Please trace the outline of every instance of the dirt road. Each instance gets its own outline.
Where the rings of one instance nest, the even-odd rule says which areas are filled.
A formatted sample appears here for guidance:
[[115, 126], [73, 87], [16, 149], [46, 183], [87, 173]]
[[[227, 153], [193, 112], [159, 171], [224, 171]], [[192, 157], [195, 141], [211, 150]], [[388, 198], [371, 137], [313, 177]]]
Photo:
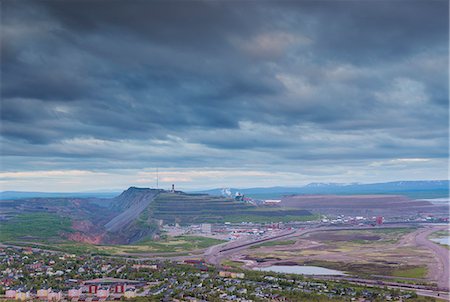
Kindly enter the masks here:
[[253, 245], [259, 244], [263, 242], [271, 241], [296, 235], [298, 231], [286, 230], [288, 231], [282, 231], [269, 237], [258, 239], [247, 239], [247, 238], [230, 242], [224, 243], [217, 245], [211, 247], [206, 250], [203, 256], [206, 262], [214, 265], [219, 266], [221, 261], [232, 254], [236, 252], [247, 248]]
[[444, 230], [448, 229], [448, 226], [434, 226], [423, 229], [415, 238], [417, 246], [422, 246], [431, 250], [434, 254], [438, 265], [430, 266], [431, 271], [430, 274], [435, 277], [437, 281], [438, 287], [444, 289], [448, 290], [450, 281], [449, 274], [450, 264], [449, 266], [450, 256], [450, 250], [443, 246], [431, 241], [427, 237], [431, 234], [440, 230]]

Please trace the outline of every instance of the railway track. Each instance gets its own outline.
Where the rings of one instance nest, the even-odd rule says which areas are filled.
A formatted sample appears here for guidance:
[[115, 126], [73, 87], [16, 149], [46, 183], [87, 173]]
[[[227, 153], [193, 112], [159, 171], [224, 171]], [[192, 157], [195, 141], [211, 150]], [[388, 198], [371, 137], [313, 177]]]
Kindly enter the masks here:
[[296, 231], [292, 231], [290, 232], [285, 234], [281, 234], [276, 236], [265, 238], [258, 240], [242, 244], [235, 246], [230, 247], [219, 250], [219, 252], [224, 252], [241, 248], [257, 244], [264, 242], [275, 240], [281, 238], [292, 235], [296, 233]]

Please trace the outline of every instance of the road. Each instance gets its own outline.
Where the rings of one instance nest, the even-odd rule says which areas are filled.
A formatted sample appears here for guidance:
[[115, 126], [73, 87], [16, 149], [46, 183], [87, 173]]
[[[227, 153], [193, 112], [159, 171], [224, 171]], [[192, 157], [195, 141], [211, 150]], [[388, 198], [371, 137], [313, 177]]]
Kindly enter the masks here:
[[400, 283], [393, 282], [368, 279], [357, 278], [337, 276], [314, 276], [314, 278], [323, 280], [342, 281], [353, 284], [361, 285], [371, 287], [386, 287], [392, 289], [402, 290], [407, 291], [413, 291], [421, 296], [437, 298], [445, 300], [450, 302], [449, 292], [444, 290], [431, 289], [430, 287], [423, 285], [404, 284]]
[[294, 236], [298, 236], [298, 231], [287, 230], [279, 232], [271, 236], [257, 239], [249, 239], [247, 238], [238, 240], [231, 242], [224, 243], [217, 245], [211, 247], [206, 250], [203, 256], [206, 262], [212, 264], [216, 266], [220, 266], [221, 261], [228, 256], [240, 250], [246, 249], [250, 246], [258, 244], [264, 242], [276, 240], [287, 237]]
[[[282, 238], [296, 237], [312, 232], [330, 231], [345, 230], [355, 230], [374, 229], [374, 226], [356, 226], [354, 227], [317, 227], [305, 229], [302, 229], [294, 231], [290, 230], [277, 233], [269, 237], [259, 239], [255, 240], [249, 239], [243, 239], [214, 246], [210, 247], [205, 251], [204, 256], [205, 261], [216, 266], [219, 266], [221, 261], [231, 255], [237, 252], [245, 249], [253, 245], [259, 244], [263, 242], [278, 240]], [[375, 228], [385, 228], [406, 227], [402, 223], [394, 226], [393, 225], [379, 226]]]
[[450, 283], [449, 272], [450, 250], [443, 246], [431, 241], [427, 237], [431, 234], [440, 230], [444, 230], [448, 229], [448, 226], [436, 226], [432, 227], [428, 227], [418, 234], [415, 239], [418, 246], [422, 246], [429, 249], [433, 252], [439, 265], [432, 268], [431, 275], [435, 277], [437, 281], [438, 287], [447, 290], [449, 289], [449, 281]]
[[[434, 253], [436, 258], [440, 262], [435, 272], [431, 273], [436, 277], [439, 290], [429, 288], [420, 286], [413, 287], [402, 284], [397, 284], [393, 282], [385, 282], [355, 278], [350, 278], [353, 280], [344, 280], [352, 283], [376, 287], [386, 287], [402, 290], [410, 290], [414, 291], [419, 295], [429, 297], [440, 298], [449, 301], [449, 252], [448, 248], [442, 246], [427, 239], [430, 234], [439, 230], [448, 228], [448, 226], [433, 226], [425, 228], [423, 231], [417, 233], [415, 239], [417, 246], [423, 246], [429, 249]], [[278, 240], [282, 238], [294, 237], [306, 234], [311, 232], [337, 230], [356, 229], [373, 229], [373, 227], [354, 227], [350, 228], [346, 227], [324, 227], [320, 228], [313, 228], [294, 231], [287, 231], [283, 233], [278, 233], [272, 236], [257, 240], [245, 239], [239, 240], [229, 243], [225, 243], [208, 248], [204, 254], [205, 261], [216, 266], [220, 266], [221, 261], [227, 258], [233, 254], [254, 245], [269, 241]], [[395, 226], [392, 225], [379, 227], [381, 228], [404, 227], [403, 223]], [[328, 279], [338, 279], [343, 280], [343, 278], [330, 276]]]

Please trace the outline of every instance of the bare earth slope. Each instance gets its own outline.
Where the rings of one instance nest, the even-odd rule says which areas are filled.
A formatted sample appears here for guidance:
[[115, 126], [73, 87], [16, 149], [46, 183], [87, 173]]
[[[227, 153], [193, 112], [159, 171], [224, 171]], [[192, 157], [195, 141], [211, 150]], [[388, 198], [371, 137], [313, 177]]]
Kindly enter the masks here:
[[106, 230], [109, 232], [116, 232], [122, 229], [130, 223], [137, 219], [141, 213], [145, 210], [159, 193], [158, 190], [145, 189], [147, 190], [139, 190], [137, 195], [134, 188], [130, 188], [115, 199], [116, 204], [116, 208], [123, 209], [124, 204], [120, 202], [126, 199], [126, 209], [107, 223], [105, 225]]

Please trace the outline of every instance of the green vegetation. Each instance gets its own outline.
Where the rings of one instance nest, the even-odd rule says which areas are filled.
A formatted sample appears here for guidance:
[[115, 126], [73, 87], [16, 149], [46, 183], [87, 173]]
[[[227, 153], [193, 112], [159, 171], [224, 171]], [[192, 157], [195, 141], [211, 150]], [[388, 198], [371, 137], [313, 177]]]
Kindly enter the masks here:
[[252, 249], [256, 249], [261, 247], [274, 246], [290, 245], [295, 244], [296, 241], [294, 240], [286, 240], [284, 241], [270, 241], [266, 242], [256, 245], [249, 247]]
[[412, 227], [410, 228], [377, 228], [365, 230], [343, 230], [337, 231], [317, 232], [311, 233], [306, 235], [306, 237], [316, 240], [327, 242], [339, 243], [340, 246], [347, 246], [350, 244], [377, 244], [396, 243], [405, 235], [417, 229]]
[[221, 265], [230, 267], [236, 269], [241, 269], [243, 265], [243, 263], [241, 262], [229, 260], [225, 260], [221, 262]]
[[49, 249], [54, 250], [59, 250], [68, 253], [80, 255], [81, 254], [89, 254], [104, 255], [108, 255], [108, 253], [102, 252], [96, 245], [85, 243], [66, 241], [68, 242], [61, 243], [54, 245], [50, 246]]
[[38, 248], [65, 252], [75, 254], [115, 255], [123, 254], [154, 253], [170, 253], [171, 256], [178, 255], [180, 256], [189, 254], [185, 252], [202, 249], [225, 242], [226, 241], [211, 238], [196, 236], [178, 236], [176, 237], [169, 237], [159, 241], [146, 240], [134, 245], [96, 245], [85, 243], [66, 241], [55, 243], [50, 245], [43, 243], [32, 243], [34, 244], [18, 243], [17, 245], [29, 246]]
[[170, 253], [171, 256], [180, 255], [189, 255], [186, 252], [204, 248], [225, 242], [221, 240], [211, 238], [196, 236], [178, 236], [176, 237], [167, 237], [161, 240], [157, 241], [148, 240], [137, 243], [133, 245], [97, 245], [73, 243], [66, 243], [55, 245], [54, 249], [62, 250], [67, 252], [76, 253], [89, 253], [103, 255], [137, 254], [154, 253]]
[[435, 232], [430, 235], [429, 238], [442, 238], [449, 237], [450, 235], [450, 230], [442, 230]]
[[425, 278], [427, 273], [427, 268], [424, 266], [422, 267], [405, 268], [396, 270], [392, 273], [392, 275], [397, 277], [412, 278], [416, 278], [420, 279], [421, 278]]
[[400, 228], [375, 228], [370, 230], [370, 232], [386, 234], [398, 235], [396, 234], [403, 235], [409, 233], [417, 229], [417, 227], [404, 227]]
[[67, 233], [72, 232], [71, 221], [68, 217], [61, 217], [54, 214], [46, 213], [34, 213], [32, 214], [20, 214], [8, 221], [0, 224], [0, 241], [21, 240], [47, 240], [53, 238], [58, 238], [63, 233]]
[[324, 261], [318, 260], [313, 260], [301, 263], [307, 265], [318, 266], [344, 271], [353, 274], [366, 277], [372, 275], [387, 276], [391, 276], [407, 278], [425, 278], [427, 271], [426, 267], [422, 266], [406, 266], [396, 267], [385, 264], [379, 263], [359, 263], [355, 262], [351, 263], [341, 262]]
[[73, 254], [81, 255], [86, 254], [105, 255], [111, 255], [108, 253], [102, 252], [96, 245], [90, 244], [77, 242], [67, 241], [61, 241], [61, 242], [49, 244], [50, 243], [43, 243], [31, 242], [33, 243], [25, 242], [12, 242], [14, 245], [19, 246], [37, 248], [46, 250], [57, 251]]
[[[215, 245], [222, 243], [227, 241], [212, 238], [197, 236], [178, 236], [174, 237], [169, 237], [165, 239], [158, 241], [143, 241], [134, 246], [145, 247], [149, 248], [152, 252], [180, 252], [206, 248]], [[133, 247], [132, 245], [128, 247]]]

